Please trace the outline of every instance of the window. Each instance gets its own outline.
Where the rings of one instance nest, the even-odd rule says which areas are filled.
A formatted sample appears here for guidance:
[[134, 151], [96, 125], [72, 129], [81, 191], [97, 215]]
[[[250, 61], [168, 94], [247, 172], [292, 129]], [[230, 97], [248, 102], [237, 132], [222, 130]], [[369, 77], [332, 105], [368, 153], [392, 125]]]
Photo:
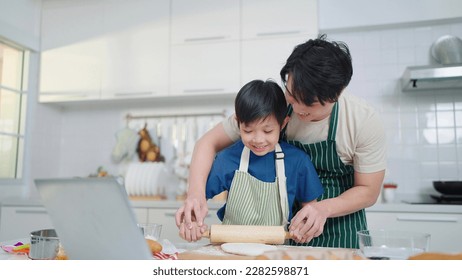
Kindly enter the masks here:
[[28, 52], [0, 41], [0, 179], [18, 179], [22, 177], [23, 167], [24, 144], [27, 91], [26, 74], [28, 59]]

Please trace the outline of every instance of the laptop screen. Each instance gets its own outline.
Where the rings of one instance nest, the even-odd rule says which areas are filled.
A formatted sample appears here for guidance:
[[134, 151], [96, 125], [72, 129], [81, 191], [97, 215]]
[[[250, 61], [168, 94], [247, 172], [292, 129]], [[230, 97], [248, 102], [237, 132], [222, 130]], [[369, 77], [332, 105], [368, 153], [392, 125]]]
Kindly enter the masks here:
[[50, 179], [36, 179], [35, 183], [43, 203], [49, 214], [54, 227], [65, 251], [70, 259], [93, 260], [101, 259], [106, 260], [120, 259], [124, 260], [133, 259], [153, 259], [143, 235], [137, 224], [135, 216], [133, 212], [124, 186], [114, 178], [52, 178]]

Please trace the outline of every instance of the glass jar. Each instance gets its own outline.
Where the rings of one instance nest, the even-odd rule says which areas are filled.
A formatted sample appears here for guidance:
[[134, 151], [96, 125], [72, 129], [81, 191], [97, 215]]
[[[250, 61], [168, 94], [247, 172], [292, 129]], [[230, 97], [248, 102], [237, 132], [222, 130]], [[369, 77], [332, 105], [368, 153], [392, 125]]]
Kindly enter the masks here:
[[390, 184], [388, 183], [383, 185], [383, 202], [386, 203], [394, 203], [395, 201], [395, 195], [397, 187], [397, 185], [395, 184]]

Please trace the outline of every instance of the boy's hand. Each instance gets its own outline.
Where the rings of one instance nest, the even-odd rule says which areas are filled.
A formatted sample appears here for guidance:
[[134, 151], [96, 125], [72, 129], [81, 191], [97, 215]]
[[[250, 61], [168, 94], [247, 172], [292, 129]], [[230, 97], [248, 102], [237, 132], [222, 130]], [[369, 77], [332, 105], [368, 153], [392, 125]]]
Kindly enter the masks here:
[[197, 222], [194, 222], [190, 223], [191, 227], [187, 227], [185, 223], [184, 222], [180, 224], [179, 229], [179, 233], [180, 237], [190, 242], [194, 242], [199, 240], [202, 238], [202, 234], [207, 230], [208, 226], [204, 224], [200, 227]]

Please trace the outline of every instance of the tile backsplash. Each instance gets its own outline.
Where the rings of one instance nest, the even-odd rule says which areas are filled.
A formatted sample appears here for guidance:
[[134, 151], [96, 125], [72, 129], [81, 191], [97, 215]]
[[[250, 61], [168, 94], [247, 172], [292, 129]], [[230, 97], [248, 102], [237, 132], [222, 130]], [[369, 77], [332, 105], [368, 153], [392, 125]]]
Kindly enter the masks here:
[[385, 182], [394, 182], [398, 184], [398, 193], [402, 198], [408, 195], [423, 195], [436, 193], [433, 188], [432, 180], [462, 180], [462, 89], [453, 89], [406, 92], [401, 91], [400, 78], [407, 66], [414, 66], [436, 64], [430, 53], [432, 43], [443, 35], [453, 35], [462, 38], [462, 19], [458, 22], [443, 23], [429, 26], [410, 26], [362, 30], [330, 32], [326, 35], [332, 40], [344, 41], [349, 45], [353, 60], [354, 72], [352, 80], [345, 92], [363, 97], [375, 106], [381, 114], [386, 128], [388, 145], [388, 166]]

